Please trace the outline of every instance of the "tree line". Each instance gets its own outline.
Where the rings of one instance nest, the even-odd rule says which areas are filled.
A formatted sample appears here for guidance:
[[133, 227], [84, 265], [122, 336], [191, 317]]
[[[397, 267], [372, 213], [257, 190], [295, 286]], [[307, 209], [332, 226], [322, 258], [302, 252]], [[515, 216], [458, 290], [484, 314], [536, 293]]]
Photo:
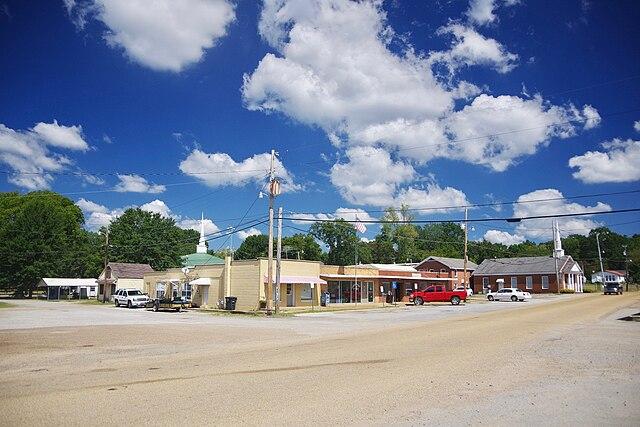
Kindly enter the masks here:
[[[194, 252], [200, 235], [197, 231], [180, 229], [172, 219], [136, 208], [129, 209], [109, 224], [109, 246], [105, 246], [107, 229], [102, 227], [97, 233], [84, 229], [85, 219], [81, 210], [72, 200], [52, 191], [38, 191], [22, 195], [15, 192], [0, 193], [0, 290], [12, 292], [19, 296], [31, 295], [41, 277], [97, 277], [102, 270], [106, 253], [110, 262], [149, 263], [156, 271], [180, 266], [180, 257]], [[382, 218], [385, 222], [373, 240], [363, 241], [358, 235], [352, 224], [342, 219], [314, 223], [307, 232], [301, 232], [282, 238], [282, 253], [284, 258], [322, 261], [327, 264], [340, 265], [353, 265], [356, 261], [356, 252], [359, 263], [395, 263], [418, 262], [429, 256], [463, 258], [464, 231], [458, 223], [432, 223], [423, 226], [407, 223], [414, 219], [410, 210], [404, 206], [400, 209], [388, 208]], [[624, 270], [626, 258], [633, 260], [629, 265], [630, 276], [637, 281], [640, 277], [640, 235], [627, 236], [616, 233], [605, 227], [592, 230], [587, 236], [571, 235], [562, 240], [565, 251], [581, 264], [587, 276], [594, 271], [599, 271], [598, 256], [595, 234], [599, 233], [605, 269]], [[538, 243], [529, 241], [509, 246], [483, 241], [469, 241], [468, 250], [470, 260], [477, 263], [487, 258], [497, 258], [550, 255], [554, 246], [551, 241]], [[251, 259], [267, 256], [268, 238], [264, 235], [248, 236], [234, 254], [235, 259]], [[210, 253], [223, 257], [229, 250]]]

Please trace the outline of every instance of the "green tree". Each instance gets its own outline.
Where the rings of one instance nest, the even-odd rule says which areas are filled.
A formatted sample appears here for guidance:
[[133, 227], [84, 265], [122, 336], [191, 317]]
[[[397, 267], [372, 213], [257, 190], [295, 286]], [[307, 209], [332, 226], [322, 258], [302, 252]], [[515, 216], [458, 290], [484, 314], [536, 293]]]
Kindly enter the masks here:
[[356, 231], [351, 224], [342, 219], [326, 222], [318, 222], [312, 225], [309, 232], [329, 248], [325, 261], [327, 264], [340, 265], [351, 265], [355, 263], [355, 255], [356, 245], [359, 241], [356, 235]]
[[256, 235], [248, 236], [242, 243], [234, 255], [235, 259], [243, 260], [244, 259], [255, 259], [261, 257], [266, 257], [268, 254], [268, 236], [262, 234]]
[[94, 241], [82, 228], [84, 219], [81, 211], [70, 199], [49, 191], [39, 191], [22, 195], [15, 193], [0, 193], [0, 270], [0, 287], [13, 290], [18, 296], [31, 295], [38, 281], [44, 277], [77, 277], [93, 270], [83, 265], [86, 261], [83, 249], [90, 253], [100, 248], [93, 248]]
[[156, 270], [162, 270], [172, 267], [180, 267], [180, 245], [184, 243], [184, 237], [183, 230], [176, 226], [173, 219], [163, 217], [159, 214], [148, 212], [138, 208], [126, 210], [119, 218], [112, 221], [109, 227], [109, 235], [110, 249], [109, 260], [114, 262], [147, 263]]
[[283, 258], [296, 258], [306, 260], [312, 260], [317, 261], [322, 260], [322, 249], [312, 236], [307, 234], [298, 233], [288, 237], [284, 237], [282, 241], [282, 248]]

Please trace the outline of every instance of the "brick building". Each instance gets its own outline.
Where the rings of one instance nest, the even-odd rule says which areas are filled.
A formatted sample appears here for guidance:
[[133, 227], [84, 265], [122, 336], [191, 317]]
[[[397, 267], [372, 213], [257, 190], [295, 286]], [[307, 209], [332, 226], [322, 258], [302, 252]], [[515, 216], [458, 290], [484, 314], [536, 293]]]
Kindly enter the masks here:
[[470, 279], [472, 274], [477, 267], [476, 264], [470, 261], [467, 262], [467, 274], [465, 278], [464, 273], [464, 259], [430, 256], [418, 264], [415, 269], [422, 273], [424, 277], [445, 278], [451, 279], [446, 284], [449, 290], [457, 286], [463, 286], [465, 283], [470, 285]]

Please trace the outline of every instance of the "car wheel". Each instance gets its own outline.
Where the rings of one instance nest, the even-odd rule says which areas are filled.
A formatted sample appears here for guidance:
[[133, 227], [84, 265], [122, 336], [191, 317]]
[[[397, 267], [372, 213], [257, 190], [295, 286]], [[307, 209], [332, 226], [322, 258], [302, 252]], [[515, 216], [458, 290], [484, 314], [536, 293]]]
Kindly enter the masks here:
[[128, 300], [127, 304], [127, 308], [131, 309], [132, 308], [132, 304], [130, 300]]
[[486, 298], [490, 301], [494, 301], [494, 296], [492, 295], [490, 295]]
[[513, 295], [511, 297], [511, 301], [515, 302], [519, 301], [518, 300], [517, 296]]
[[176, 307], [176, 312], [180, 312], [181, 310], [181, 309], [179, 306], [177, 309]]
[[119, 307], [119, 301], [116, 299], [114, 299], [114, 303], [115, 307]]
[[460, 297], [456, 296], [453, 296], [451, 299], [451, 304], [454, 305], [459, 305], [461, 300]]
[[418, 297], [414, 300], [414, 304], [417, 305], [423, 305], [424, 303], [423, 299], [420, 297]]

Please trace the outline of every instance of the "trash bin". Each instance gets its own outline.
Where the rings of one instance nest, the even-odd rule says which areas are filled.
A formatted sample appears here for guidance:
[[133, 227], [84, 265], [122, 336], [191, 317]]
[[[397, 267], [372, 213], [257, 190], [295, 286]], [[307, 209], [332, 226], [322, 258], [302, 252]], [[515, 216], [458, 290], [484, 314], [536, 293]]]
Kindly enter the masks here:
[[237, 297], [229, 296], [230, 297], [225, 297], [225, 310], [229, 310], [231, 311], [235, 310], [236, 307]]

